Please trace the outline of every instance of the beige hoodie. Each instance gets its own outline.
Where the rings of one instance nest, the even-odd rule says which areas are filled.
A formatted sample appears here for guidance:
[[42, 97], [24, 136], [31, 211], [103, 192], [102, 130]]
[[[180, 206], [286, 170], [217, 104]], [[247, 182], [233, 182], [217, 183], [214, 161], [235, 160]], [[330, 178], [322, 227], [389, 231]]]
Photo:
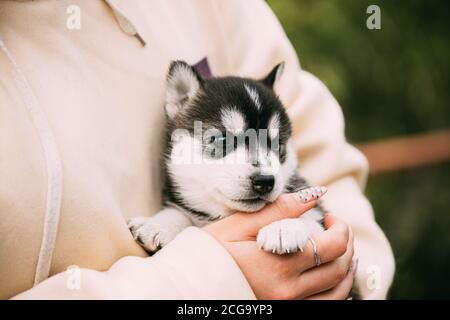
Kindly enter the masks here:
[[[326, 208], [350, 223], [356, 238], [356, 252], [360, 259], [357, 279], [366, 298], [384, 298], [393, 277], [394, 265], [391, 249], [383, 233], [374, 221], [371, 207], [361, 191], [365, 183], [367, 164], [362, 155], [345, 141], [342, 113], [337, 103], [320, 81], [310, 74], [301, 70], [295, 53], [273, 13], [262, 0], [192, 1], [116, 1], [82, 0], [16, 1], [0, 0], [0, 298], [10, 298], [22, 292], [21, 298], [234, 298], [253, 299], [254, 294], [233, 259], [219, 243], [201, 229], [189, 228], [155, 256], [149, 258], [132, 238], [126, 226], [126, 219], [138, 215], [152, 215], [160, 209], [160, 165], [159, 160], [164, 122], [163, 103], [165, 75], [170, 60], [179, 58], [194, 64], [206, 56], [214, 74], [260, 77], [278, 62], [286, 61], [286, 68], [277, 90], [294, 123], [295, 143], [300, 159], [301, 173], [314, 184], [326, 184], [330, 189], [324, 200]], [[65, 270], [72, 265], [81, 267], [81, 289], [75, 290], [70, 284], [74, 272]], [[77, 8], [81, 10], [81, 30], [71, 28], [70, 20]]]

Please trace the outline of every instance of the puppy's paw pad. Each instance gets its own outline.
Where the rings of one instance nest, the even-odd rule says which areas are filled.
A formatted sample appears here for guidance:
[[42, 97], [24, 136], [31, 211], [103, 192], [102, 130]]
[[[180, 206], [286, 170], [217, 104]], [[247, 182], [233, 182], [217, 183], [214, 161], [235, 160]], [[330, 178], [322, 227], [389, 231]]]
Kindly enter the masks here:
[[300, 219], [287, 219], [274, 222], [266, 226], [259, 231], [257, 238], [257, 243], [260, 249], [270, 252], [280, 254], [286, 254], [304, 250], [303, 249], [307, 243], [309, 235], [310, 234], [305, 224]]

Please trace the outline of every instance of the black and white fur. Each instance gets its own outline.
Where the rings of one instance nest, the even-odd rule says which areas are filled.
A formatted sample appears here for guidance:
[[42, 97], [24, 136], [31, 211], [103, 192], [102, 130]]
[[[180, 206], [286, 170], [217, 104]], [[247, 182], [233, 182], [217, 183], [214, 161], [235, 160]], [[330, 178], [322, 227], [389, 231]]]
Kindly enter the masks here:
[[[129, 220], [129, 227], [135, 239], [150, 253], [154, 253], [173, 239], [184, 229], [190, 226], [202, 226], [230, 215], [236, 212], [255, 212], [276, 199], [281, 193], [298, 191], [307, 187], [306, 181], [297, 175], [298, 163], [291, 139], [291, 124], [282, 104], [272, 88], [282, 75], [284, 63], [277, 65], [264, 79], [258, 80], [235, 77], [220, 77], [203, 79], [193, 67], [182, 61], [173, 61], [170, 66], [167, 78], [167, 88], [165, 106], [167, 117], [167, 139], [165, 157], [166, 179], [164, 193], [164, 209], [152, 217], [140, 217]], [[319, 207], [315, 207], [299, 218], [277, 221], [261, 229], [256, 240], [261, 249], [280, 254], [295, 252], [303, 249], [312, 233], [323, 230], [323, 210]], [[246, 143], [235, 143], [236, 138], [248, 129], [267, 129], [269, 139], [265, 143], [279, 143], [275, 151], [260, 146], [257, 151], [251, 150]], [[178, 162], [174, 161], [180, 150], [192, 156], [200, 155], [207, 158], [207, 163]], [[255, 187], [255, 176], [273, 177], [273, 186], [262, 190], [259, 184]], [[232, 146], [220, 156], [207, 152], [210, 147], [219, 143], [228, 146], [233, 138]], [[204, 134], [200, 139], [194, 136], [194, 121], [201, 121]], [[227, 163], [223, 161], [240, 155], [256, 161]], [[220, 133], [211, 138], [206, 134], [207, 130]]]

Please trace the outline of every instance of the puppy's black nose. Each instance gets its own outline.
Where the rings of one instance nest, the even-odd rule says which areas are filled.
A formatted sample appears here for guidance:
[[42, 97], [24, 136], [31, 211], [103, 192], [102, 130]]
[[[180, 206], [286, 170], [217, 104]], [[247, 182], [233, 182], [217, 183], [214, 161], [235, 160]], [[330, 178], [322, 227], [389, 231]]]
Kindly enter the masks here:
[[268, 193], [273, 190], [275, 180], [273, 175], [268, 175], [256, 174], [251, 177], [252, 185], [254, 191], [259, 194], [264, 194]]

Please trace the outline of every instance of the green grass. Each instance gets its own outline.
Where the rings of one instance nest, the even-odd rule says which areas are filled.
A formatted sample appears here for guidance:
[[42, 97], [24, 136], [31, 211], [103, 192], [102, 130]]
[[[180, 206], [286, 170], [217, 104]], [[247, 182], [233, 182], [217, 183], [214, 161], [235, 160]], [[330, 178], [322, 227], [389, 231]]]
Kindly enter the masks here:
[[367, 191], [368, 196], [375, 209], [377, 220], [391, 242], [397, 263], [397, 270], [395, 278], [390, 294], [391, 298], [425, 299], [430, 298], [450, 298], [449, 278], [450, 264], [450, 212], [449, 208], [450, 180], [450, 164], [443, 165], [425, 168], [417, 170], [385, 174], [370, 178]]

